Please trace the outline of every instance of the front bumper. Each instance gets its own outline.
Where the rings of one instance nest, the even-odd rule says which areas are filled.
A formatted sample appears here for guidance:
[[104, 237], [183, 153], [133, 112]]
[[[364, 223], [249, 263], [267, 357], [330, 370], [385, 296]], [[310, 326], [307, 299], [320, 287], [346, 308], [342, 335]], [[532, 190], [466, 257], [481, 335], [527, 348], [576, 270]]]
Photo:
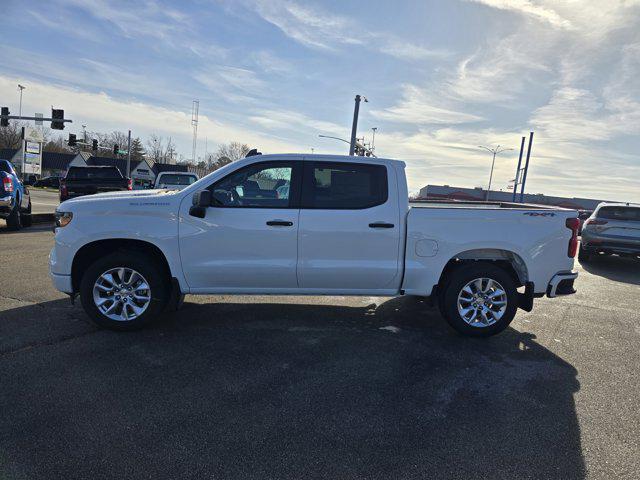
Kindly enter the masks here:
[[578, 272], [557, 273], [551, 280], [548, 285], [546, 294], [550, 299], [560, 295], [567, 295], [576, 293], [574, 286], [574, 281], [578, 276]]
[[54, 286], [58, 291], [69, 294], [73, 293], [72, 281], [70, 275], [65, 275], [50, 273], [51, 278]]

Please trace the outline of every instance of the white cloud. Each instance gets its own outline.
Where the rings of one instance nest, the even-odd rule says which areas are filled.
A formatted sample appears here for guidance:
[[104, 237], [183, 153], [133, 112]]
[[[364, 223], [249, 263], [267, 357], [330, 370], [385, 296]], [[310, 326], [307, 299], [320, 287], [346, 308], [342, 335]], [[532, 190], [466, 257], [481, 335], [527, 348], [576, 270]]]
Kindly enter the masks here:
[[[25, 95], [23, 111], [42, 111], [43, 106], [48, 107], [54, 98], [58, 107], [65, 108], [65, 117], [73, 119], [73, 123], [67, 125], [66, 131], [78, 131], [81, 124], [87, 124], [92, 131], [124, 130], [130, 128], [134, 136], [147, 137], [152, 133], [173, 137], [182, 151], [189, 151], [192, 133], [190, 111], [178, 111], [160, 107], [141, 102], [132, 102], [120, 100], [103, 93], [94, 93], [30, 80], [28, 84], [28, 95]], [[274, 135], [255, 128], [248, 128], [223, 120], [225, 116], [224, 112], [218, 112], [215, 118], [200, 114], [199, 121], [199, 139], [207, 137], [210, 143], [225, 143], [231, 141], [238, 141], [259, 147], [264, 153], [271, 152], [301, 151], [308, 149], [292, 141], [283, 140]], [[0, 75], [0, 96], [4, 98], [15, 95], [15, 86], [20, 79]]]
[[336, 50], [341, 46], [357, 45], [364, 48], [375, 49], [380, 52], [404, 60], [420, 60], [431, 57], [441, 57], [449, 55], [447, 51], [440, 49], [431, 49], [408, 41], [391, 34], [383, 32], [373, 32], [358, 24], [348, 17], [337, 15], [290, 0], [253, 0], [252, 4], [257, 13], [266, 21], [280, 29], [285, 35], [307, 47], [328, 51]]
[[479, 3], [498, 9], [514, 11], [537, 19], [542, 21], [547, 22], [555, 27], [566, 28], [572, 28], [571, 22], [561, 17], [557, 12], [550, 8], [535, 3], [529, 0], [468, 0], [472, 2]]
[[482, 117], [468, 113], [460, 112], [436, 105], [444, 101], [414, 85], [404, 85], [402, 91], [402, 97], [395, 106], [390, 107], [383, 110], [374, 110], [370, 113], [376, 118], [398, 123], [406, 123], [419, 125], [430, 124], [454, 124], [481, 121]]

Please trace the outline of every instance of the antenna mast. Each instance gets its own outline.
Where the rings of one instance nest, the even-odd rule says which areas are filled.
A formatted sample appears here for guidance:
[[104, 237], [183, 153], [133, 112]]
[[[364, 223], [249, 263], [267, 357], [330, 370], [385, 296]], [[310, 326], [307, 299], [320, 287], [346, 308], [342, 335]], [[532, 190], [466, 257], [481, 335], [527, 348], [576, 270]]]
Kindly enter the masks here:
[[191, 124], [193, 128], [193, 135], [192, 156], [192, 161], [195, 165], [196, 161], [197, 137], [198, 122], [199, 110], [199, 100], [195, 99], [197, 100], [193, 100], [192, 109], [192, 117]]

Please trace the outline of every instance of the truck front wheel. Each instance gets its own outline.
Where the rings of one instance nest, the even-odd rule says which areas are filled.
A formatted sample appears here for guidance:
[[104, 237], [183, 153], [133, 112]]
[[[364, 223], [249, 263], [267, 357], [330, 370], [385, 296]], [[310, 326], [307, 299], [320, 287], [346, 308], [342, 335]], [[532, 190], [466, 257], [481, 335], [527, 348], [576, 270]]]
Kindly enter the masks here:
[[97, 260], [86, 269], [80, 284], [80, 297], [83, 308], [89, 317], [100, 326], [115, 330], [135, 330], [144, 326], [161, 314], [168, 300], [169, 288], [165, 273], [159, 268], [154, 260], [142, 252], [114, 252]]
[[468, 264], [462, 264], [450, 273], [445, 283], [440, 300], [441, 312], [450, 325], [460, 333], [467, 336], [484, 337], [494, 335], [505, 329], [512, 321], [517, 310], [517, 287], [514, 281], [508, 273], [497, 266], [484, 262], [475, 262]]

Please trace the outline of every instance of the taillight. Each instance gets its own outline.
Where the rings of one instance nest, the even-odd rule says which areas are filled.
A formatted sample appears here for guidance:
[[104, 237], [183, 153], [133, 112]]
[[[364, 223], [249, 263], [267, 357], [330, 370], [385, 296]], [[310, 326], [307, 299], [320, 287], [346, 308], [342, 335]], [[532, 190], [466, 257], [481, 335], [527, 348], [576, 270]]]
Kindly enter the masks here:
[[127, 188], [128, 190], [132, 190], [132, 180], [130, 178], [128, 179]]
[[597, 219], [588, 219], [585, 223], [585, 225], [603, 225], [608, 223], [607, 220]]
[[3, 187], [6, 192], [13, 192], [13, 184], [11, 178], [7, 177], [5, 177], [2, 179], [3, 185]]
[[68, 194], [66, 185], [63, 179], [60, 182], [60, 195], [61, 199], [66, 198]]
[[568, 218], [565, 223], [567, 228], [568, 228], [572, 231], [572, 235], [569, 241], [568, 250], [567, 255], [572, 258], [576, 256], [578, 245], [578, 232], [580, 224], [580, 220], [577, 218]]

